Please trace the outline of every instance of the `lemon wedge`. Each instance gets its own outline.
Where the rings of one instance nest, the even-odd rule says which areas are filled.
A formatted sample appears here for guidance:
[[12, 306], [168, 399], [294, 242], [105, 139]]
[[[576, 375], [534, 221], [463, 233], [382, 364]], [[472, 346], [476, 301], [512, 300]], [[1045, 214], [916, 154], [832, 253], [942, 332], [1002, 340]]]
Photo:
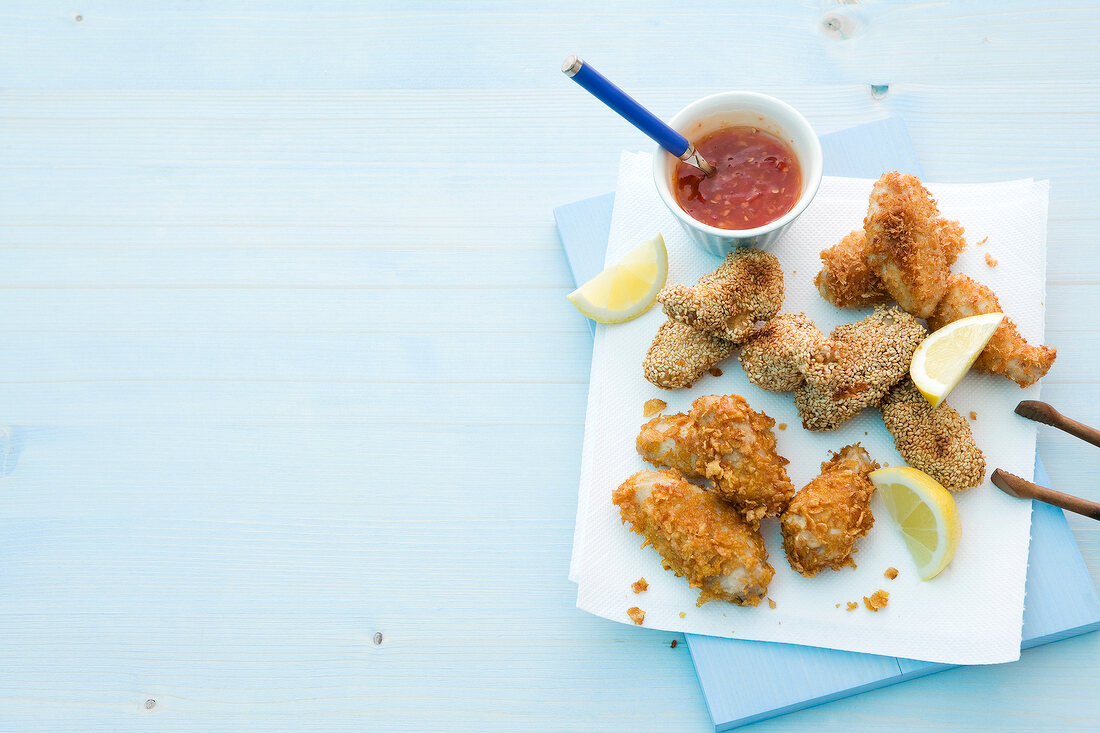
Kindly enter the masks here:
[[640, 245], [567, 296], [583, 315], [595, 321], [606, 324], [624, 322], [637, 317], [648, 310], [654, 303], [657, 295], [666, 282], [668, 267], [667, 251], [662, 235], [658, 235]]
[[990, 313], [963, 318], [948, 324], [928, 336], [916, 349], [911, 362], [910, 375], [916, 387], [933, 407], [937, 406], [962, 379], [980, 354], [1004, 318], [1003, 313]]
[[890, 467], [870, 472], [869, 478], [881, 495], [888, 512], [897, 524], [904, 540], [917, 566], [918, 573], [923, 580], [934, 578], [950, 563], [955, 553], [961, 534], [961, 524], [955, 502], [950, 492], [929, 475], [912, 467]]

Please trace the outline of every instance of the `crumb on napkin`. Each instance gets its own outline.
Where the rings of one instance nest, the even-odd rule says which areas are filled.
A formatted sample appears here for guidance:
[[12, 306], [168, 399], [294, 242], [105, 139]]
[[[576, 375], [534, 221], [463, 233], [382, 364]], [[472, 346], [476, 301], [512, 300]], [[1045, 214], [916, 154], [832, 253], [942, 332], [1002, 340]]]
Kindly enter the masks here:
[[681, 611], [679, 614], [680, 618], [684, 618], [686, 617], [686, 613]]
[[977, 415], [976, 411], [970, 410], [969, 415], [970, 419], [973, 421], [977, 419]]
[[655, 398], [646, 401], [644, 404], [643, 416], [647, 417], [651, 417], [661, 412], [667, 407], [667, 403], [663, 400]]
[[640, 577], [638, 581], [634, 582], [631, 587], [634, 593], [637, 594], [646, 591], [648, 588], [648, 584], [644, 577]]
[[767, 600], [768, 600], [769, 608], [774, 610], [777, 606], [776, 602], [769, 597]]
[[884, 576], [889, 579], [896, 579], [899, 573], [898, 569], [891, 567], [884, 572]]
[[869, 597], [864, 596], [863, 601], [868, 610], [875, 612], [887, 606], [889, 593], [879, 588]]
[[708, 370], [710, 375], [717, 378], [722, 376], [723, 372], [720, 368], [716, 367], [712, 367]]
[[858, 608], [858, 603], [849, 601], [848, 603], [847, 601], [847, 611], [852, 611]]
[[642, 625], [644, 621], [645, 612], [638, 607], [632, 607], [627, 610], [627, 614], [631, 619], [635, 625]]
[[777, 427], [778, 427], [778, 429], [782, 431], [786, 430], [788, 426], [787, 425], [786, 423], [779, 423]]
[[991, 268], [995, 268], [999, 262], [994, 258], [987, 252], [984, 257], [986, 264]]

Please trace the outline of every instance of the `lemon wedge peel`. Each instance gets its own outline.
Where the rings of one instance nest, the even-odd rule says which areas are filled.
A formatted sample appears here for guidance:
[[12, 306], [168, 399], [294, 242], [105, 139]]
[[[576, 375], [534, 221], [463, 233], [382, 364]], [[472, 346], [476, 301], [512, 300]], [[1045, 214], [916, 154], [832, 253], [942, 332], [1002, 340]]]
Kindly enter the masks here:
[[567, 297], [582, 314], [596, 322], [608, 324], [624, 322], [634, 319], [649, 310], [667, 280], [668, 264], [667, 250], [662, 236], [658, 234], [653, 238], [644, 242], [571, 293]]
[[890, 467], [870, 472], [869, 478], [875, 486], [916, 564], [918, 573], [923, 580], [929, 580], [940, 574], [952, 560], [961, 537], [961, 525], [955, 501], [950, 492], [929, 475], [917, 469], [909, 467]]
[[1004, 319], [1003, 313], [990, 313], [967, 317], [947, 324], [924, 339], [914, 352], [910, 368], [910, 375], [915, 386], [933, 407], [937, 407], [959, 383], [969, 370]]

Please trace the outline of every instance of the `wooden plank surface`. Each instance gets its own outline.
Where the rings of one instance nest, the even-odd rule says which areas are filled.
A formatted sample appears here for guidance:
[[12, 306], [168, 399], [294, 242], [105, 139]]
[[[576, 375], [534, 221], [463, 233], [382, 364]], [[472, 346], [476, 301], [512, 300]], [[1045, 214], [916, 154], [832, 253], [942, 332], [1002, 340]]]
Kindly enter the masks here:
[[[554, 206], [611, 190], [620, 149], [649, 148], [641, 136], [566, 81], [557, 70], [565, 54], [580, 53], [664, 116], [714, 90], [748, 87], [782, 96], [825, 132], [892, 113], [904, 118], [930, 180], [979, 181], [1031, 176], [1052, 179], [1047, 332], [1061, 354], [1043, 396], [1082, 421], [1100, 424], [1100, 386], [1092, 358], [1100, 344], [1099, 292], [1100, 69], [1094, 49], [1100, 14], [1095, 2], [870, 3], [606, 3], [589, 13], [504, 3], [198, 2], [4, 2], [0, 3], [0, 417], [0, 558], [0, 728], [15, 730], [708, 730], [708, 721], [685, 648], [669, 649], [673, 635], [610, 624], [576, 612], [568, 570], [590, 349], [586, 323], [561, 297], [571, 287], [550, 214]], [[1094, 729], [1100, 725], [1100, 640], [1094, 634], [1032, 651], [1017, 665], [957, 670], [760, 724], [762, 730]], [[1100, 453], [1044, 428], [1039, 446], [1055, 486], [1096, 498]], [[1091, 572], [1100, 581], [1100, 528], [1070, 518]]]

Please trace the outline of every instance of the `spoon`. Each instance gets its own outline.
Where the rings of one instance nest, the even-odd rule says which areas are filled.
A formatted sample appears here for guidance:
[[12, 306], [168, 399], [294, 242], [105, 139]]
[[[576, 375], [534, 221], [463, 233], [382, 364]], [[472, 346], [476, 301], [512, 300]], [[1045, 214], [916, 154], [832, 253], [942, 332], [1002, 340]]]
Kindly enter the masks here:
[[709, 175], [715, 172], [715, 168], [702, 157], [691, 142], [661, 120], [588, 64], [575, 55], [569, 55], [562, 64], [562, 72], [572, 79], [674, 156]]

